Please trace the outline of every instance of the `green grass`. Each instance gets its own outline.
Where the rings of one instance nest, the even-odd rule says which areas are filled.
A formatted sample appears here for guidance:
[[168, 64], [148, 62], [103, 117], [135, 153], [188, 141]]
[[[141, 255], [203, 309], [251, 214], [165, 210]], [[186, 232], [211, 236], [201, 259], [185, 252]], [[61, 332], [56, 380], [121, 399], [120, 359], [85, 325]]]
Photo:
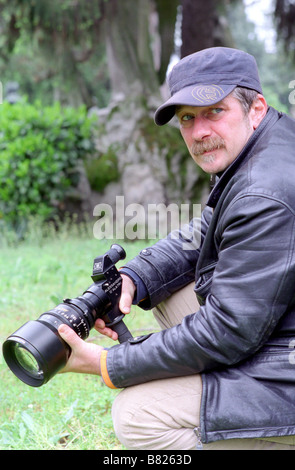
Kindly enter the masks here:
[[[24, 384], [15, 377], [6, 365], [1, 352], [0, 359], [0, 449], [37, 450], [57, 449], [84, 450], [110, 450], [122, 448], [113, 431], [111, 416], [112, 401], [118, 392], [107, 388], [99, 377], [77, 374], [65, 374], [57, 375], [42, 387], [34, 388]], [[93, 259], [108, 250], [112, 242], [107, 240], [95, 240], [90, 230], [82, 233], [66, 229], [58, 233], [48, 232], [46, 237], [38, 231], [31, 232], [24, 242], [18, 244], [10, 243], [9, 238], [2, 238], [0, 248], [0, 335], [1, 345], [6, 338], [28, 320], [36, 320], [40, 314], [56, 305], [66, 297], [72, 298], [82, 294], [85, 289], [92, 283], [91, 277]], [[157, 330], [157, 326], [151, 314], [134, 307], [126, 322], [133, 335]], [[127, 259], [133, 258], [147, 242], [139, 242], [121, 242], [127, 253]], [[92, 330], [88, 340], [108, 347], [115, 343]]]

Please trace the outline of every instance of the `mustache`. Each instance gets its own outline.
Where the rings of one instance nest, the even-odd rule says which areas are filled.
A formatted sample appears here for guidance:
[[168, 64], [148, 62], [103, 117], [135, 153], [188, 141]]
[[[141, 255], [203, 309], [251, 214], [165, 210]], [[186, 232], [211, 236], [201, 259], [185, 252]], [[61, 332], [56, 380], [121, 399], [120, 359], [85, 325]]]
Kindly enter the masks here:
[[203, 154], [203, 153], [212, 151], [218, 149], [225, 148], [225, 140], [220, 137], [212, 137], [210, 138], [209, 138], [204, 141], [196, 141], [192, 144], [191, 151], [193, 155], [198, 156]]

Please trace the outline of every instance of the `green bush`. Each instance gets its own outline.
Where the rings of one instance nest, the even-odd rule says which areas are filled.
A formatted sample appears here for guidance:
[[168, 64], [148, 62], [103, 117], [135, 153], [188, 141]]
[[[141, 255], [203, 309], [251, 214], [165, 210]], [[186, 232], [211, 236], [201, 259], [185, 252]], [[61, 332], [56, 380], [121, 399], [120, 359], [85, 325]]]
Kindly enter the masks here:
[[90, 186], [92, 189], [98, 192], [102, 192], [109, 183], [119, 180], [120, 174], [118, 166], [118, 162], [117, 153], [119, 151], [116, 145], [111, 145], [106, 152], [96, 156], [95, 158], [89, 158], [85, 163], [85, 167]]
[[87, 118], [86, 109], [82, 107], [78, 109], [66, 108], [57, 103], [50, 107], [42, 107], [41, 103], [30, 104], [24, 102], [12, 105], [4, 102], [0, 107], [0, 218], [15, 225], [29, 216], [36, 215], [44, 219], [54, 215], [61, 202], [66, 198], [67, 192], [70, 188], [77, 185], [78, 179], [78, 165], [94, 148], [91, 129], [91, 120]]

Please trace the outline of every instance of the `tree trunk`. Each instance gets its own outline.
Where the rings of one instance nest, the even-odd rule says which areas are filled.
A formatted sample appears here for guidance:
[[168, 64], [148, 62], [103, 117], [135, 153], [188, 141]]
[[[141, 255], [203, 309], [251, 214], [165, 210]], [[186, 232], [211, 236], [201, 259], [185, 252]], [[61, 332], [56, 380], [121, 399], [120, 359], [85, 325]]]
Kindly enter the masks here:
[[109, 0], [106, 4], [105, 35], [110, 78], [113, 95], [120, 94], [127, 96], [131, 93], [134, 94], [147, 96], [159, 94], [159, 82], [157, 74], [154, 67], [152, 51], [150, 45], [149, 26], [150, 0]]
[[182, 8], [182, 38], [181, 57], [184, 57], [190, 54], [206, 48], [220, 46], [232, 46], [227, 30], [226, 18], [222, 16], [222, 10], [226, 4], [225, 0], [181, 0]]
[[174, 40], [175, 27], [177, 14], [177, 8], [179, 5], [179, 0], [155, 0], [155, 4], [157, 12], [159, 19], [159, 32], [161, 40], [161, 44], [160, 65], [158, 73], [160, 82], [161, 84], [165, 81], [167, 69], [172, 55], [175, 49]]
[[[192, 159], [188, 158], [187, 151], [180, 134], [173, 126], [156, 127], [154, 123], [153, 115], [155, 108], [163, 102], [160, 95], [160, 86], [164, 79], [171, 55], [174, 50], [174, 30], [177, 11], [176, 0], [108, 0], [105, 4], [105, 37], [112, 94], [112, 98], [107, 109], [99, 111], [99, 121], [101, 125], [98, 142], [98, 150], [100, 154], [115, 153], [120, 179], [116, 185], [108, 185], [102, 195], [97, 195], [97, 201], [114, 201], [118, 195], [122, 195], [126, 205], [137, 204], [146, 209], [151, 205], [174, 203], [178, 204], [192, 200], [200, 201], [208, 183], [199, 172]], [[149, 23], [151, 14], [155, 15], [155, 7], [159, 17], [159, 31], [162, 49], [160, 56], [163, 60], [166, 68], [156, 68], [151, 45], [153, 39]], [[166, 19], [164, 7], [168, 10]]]

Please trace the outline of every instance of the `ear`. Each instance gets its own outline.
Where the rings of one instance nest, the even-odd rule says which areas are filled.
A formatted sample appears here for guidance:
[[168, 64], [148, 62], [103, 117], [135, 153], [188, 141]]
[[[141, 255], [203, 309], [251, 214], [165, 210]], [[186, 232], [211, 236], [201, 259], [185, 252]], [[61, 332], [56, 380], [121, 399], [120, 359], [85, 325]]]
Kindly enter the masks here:
[[252, 126], [254, 130], [256, 129], [262, 120], [265, 116], [266, 115], [268, 106], [264, 97], [260, 94], [259, 93], [256, 99], [253, 103], [249, 113], [249, 118]]

